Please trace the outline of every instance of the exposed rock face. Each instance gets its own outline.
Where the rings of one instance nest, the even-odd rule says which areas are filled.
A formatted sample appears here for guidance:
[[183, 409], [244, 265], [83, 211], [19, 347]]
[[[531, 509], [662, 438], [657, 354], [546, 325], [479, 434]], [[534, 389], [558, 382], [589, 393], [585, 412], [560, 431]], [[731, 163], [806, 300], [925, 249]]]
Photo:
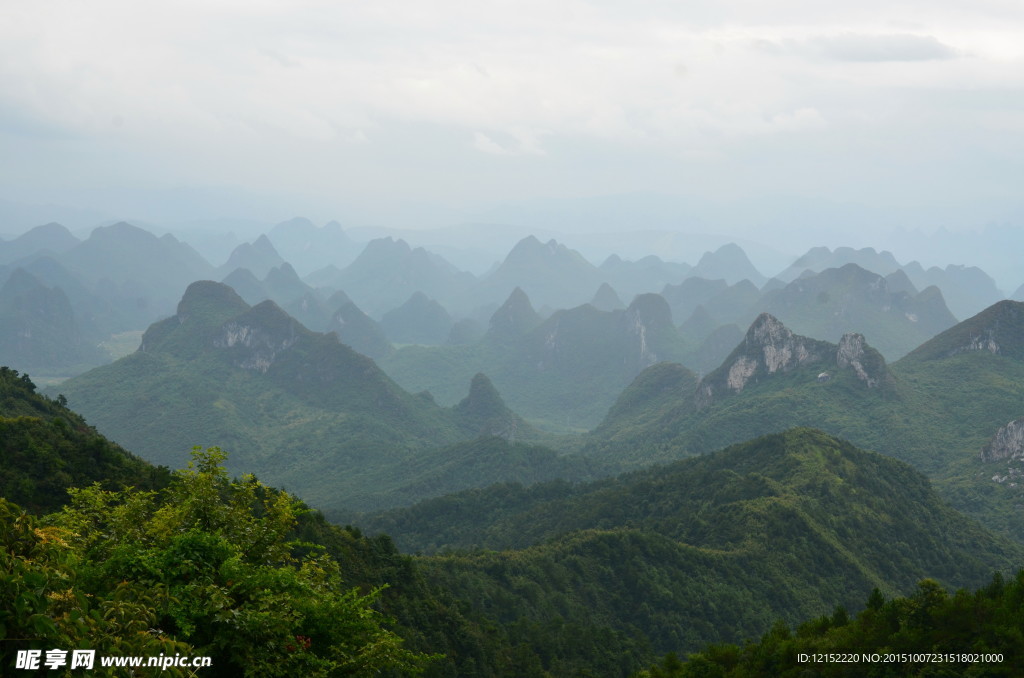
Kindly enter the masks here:
[[222, 325], [219, 334], [214, 338], [213, 345], [217, 348], [248, 349], [239, 351], [235, 363], [242, 368], [266, 373], [277, 355], [293, 346], [299, 338], [298, 324], [272, 302], [268, 301], [256, 306], [249, 312]]
[[664, 298], [656, 294], [643, 294], [636, 297], [624, 314], [627, 335], [631, 338], [631, 355], [626, 360], [635, 359], [634, 369], [637, 373], [661, 360], [655, 349], [658, 337], [667, 332], [674, 332], [670, 308]]
[[993, 331], [989, 329], [978, 335], [972, 335], [968, 344], [958, 347], [950, 352], [951, 355], [973, 351], [987, 351], [994, 354], [1000, 353], [1000, 346], [995, 340]]
[[707, 407], [718, 396], [729, 392], [738, 393], [761, 374], [767, 375], [788, 371], [797, 367], [829, 359], [834, 346], [828, 343], [796, 335], [772, 315], [763, 312], [752, 324], [743, 341], [720, 368], [711, 373], [699, 384], [696, 399], [698, 408]]
[[764, 312], [757, 318], [748, 331], [744, 344], [747, 350], [747, 356], [741, 361], [745, 364], [736, 369], [730, 368], [730, 375], [735, 374], [735, 385], [730, 387], [737, 391], [741, 390], [758, 366], [762, 366], [768, 374], [788, 370], [798, 366], [824, 359], [821, 348], [824, 343], [796, 335], [773, 316]]
[[836, 354], [837, 365], [840, 369], [848, 367], [854, 371], [857, 377], [870, 388], [876, 388], [885, 379], [885, 362], [881, 355], [867, 344], [862, 334], [848, 333], [841, 338]]
[[1024, 416], [1007, 424], [999, 429], [981, 453], [982, 461], [1015, 460], [1024, 459]]

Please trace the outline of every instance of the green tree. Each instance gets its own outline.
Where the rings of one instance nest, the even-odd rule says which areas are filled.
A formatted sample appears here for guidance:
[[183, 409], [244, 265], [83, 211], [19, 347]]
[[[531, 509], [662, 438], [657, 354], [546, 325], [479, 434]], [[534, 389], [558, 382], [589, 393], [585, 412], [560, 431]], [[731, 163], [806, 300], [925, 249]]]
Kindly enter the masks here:
[[317, 548], [287, 540], [303, 507], [289, 494], [271, 489], [251, 476], [232, 481], [223, 469], [224, 453], [217, 448], [195, 449], [188, 468], [178, 472], [163, 492], [108, 491], [96, 486], [72, 491], [72, 503], [54, 518], [54, 525], [62, 530], [71, 549], [82, 558], [77, 575], [86, 590], [108, 597], [124, 582], [163, 594], [148, 607], [159, 635], [191, 645], [193, 654], [210, 656], [214, 666], [204, 676], [281, 676], [374, 675], [387, 668], [418, 672], [430, 657], [403, 649], [400, 638], [385, 627], [387, 620], [372, 607], [381, 590], [363, 592], [343, 586], [339, 564]]

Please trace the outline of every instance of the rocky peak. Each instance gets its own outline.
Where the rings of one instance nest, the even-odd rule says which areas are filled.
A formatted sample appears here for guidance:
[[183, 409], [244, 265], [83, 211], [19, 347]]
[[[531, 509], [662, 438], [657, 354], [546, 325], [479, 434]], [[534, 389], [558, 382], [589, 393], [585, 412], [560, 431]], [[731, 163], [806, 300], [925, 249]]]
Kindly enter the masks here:
[[[759, 357], [766, 371], [770, 374], [780, 371], [785, 371], [800, 365], [820, 360], [820, 342], [796, 335], [774, 316], [763, 312], [754, 322], [748, 331], [744, 342], [750, 357]], [[737, 390], [743, 389], [741, 383]]]
[[843, 335], [839, 343], [836, 354], [836, 364], [841, 369], [848, 367], [854, 371], [857, 377], [870, 388], [874, 388], [882, 384], [886, 376], [886, 367], [884, 358], [874, 349], [867, 344], [863, 335], [856, 333], [848, 333]]
[[298, 340], [304, 328], [274, 303], [268, 300], [257, 305], [248, 311], [224, 323], [213, 341], [214, 348], [227, 349], [234, 349], [233, 362], [239, 367], [266, 373], [279, 353], [292, 347]]
[[759, 377], [788, 371], [798, 367], [828, 359], [834, 351], [834, 345], [795, 334], [776, 318], [768, 313], [762, 313], [749, 328], [742, 343], [738, 346], [720, 367], [705, 377], [698, 386], [696, 401], [699, 408], [708, 407], [716, 398], [729, 393], [739, 393], [752, 381], [756, 381]]
[[982, 451], [981, 459], [988, 462], [1002, 460], [1009, 460], [1024, 459], [1024, 416], [1001, 427]]

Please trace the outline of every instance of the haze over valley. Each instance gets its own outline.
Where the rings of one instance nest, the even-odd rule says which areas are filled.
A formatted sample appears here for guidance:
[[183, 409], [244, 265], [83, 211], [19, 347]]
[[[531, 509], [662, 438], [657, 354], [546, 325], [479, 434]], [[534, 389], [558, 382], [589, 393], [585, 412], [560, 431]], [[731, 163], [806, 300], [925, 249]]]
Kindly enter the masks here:
[[1016, 675], [1024, 660], [1024, 135], [1024, 13], [1004, 3], [827, 5], [797, 2], [597, 3], [208, 3], [127, 9], [104, 0], [88, 4], [13, 2], [0, 31], [0, 333], [0, 674], [48, 666], [103, 670], [156, 656], [167, 676], [413, 676], [467, 678]]

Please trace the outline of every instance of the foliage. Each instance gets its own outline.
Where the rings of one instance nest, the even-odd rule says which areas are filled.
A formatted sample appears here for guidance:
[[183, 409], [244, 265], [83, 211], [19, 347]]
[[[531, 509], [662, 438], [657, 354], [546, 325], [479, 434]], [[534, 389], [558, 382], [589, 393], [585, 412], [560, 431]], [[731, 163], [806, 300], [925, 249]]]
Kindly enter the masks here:
[[99, 482], [110, 488], [132, 485], [151, 489], [165, 485], [169, 477], [168, 470], [151, 466], [100, 436], [80, 416], [65, 408], [63, 395], [52, 400], [36, 393], [36, 387], [28, 375], [6, 367], [0, 367], [0, 495], [34, 512], [55, 510], [67, 502], [67, 488]]
[[816, 431], [801, 429], [764, 437], [708, 455], [589, 484], [547, 483], [527, 488], [508, 484], [439, 498], [377, 516], [365, 523], [390, 532], [401, 546], [440, 554], [421, 560], [421, 567], [438, 585], [467, 600], [478, 601], [470, 613], [473, 619], [496, 618], [516, 643], [530, 636], [528, 629], [549, 629], [532, 640], [545, 668], [557, 674], [556, 666], [608, 666], [608, 654], [585, 655], [564, 647], [547, 625], [560, 618], [567, 628], [585, 628], [585, 637], [608, 636], [601, 645], [635, 661], [648, 651], [693, 650], [709, 642], [734, 642], [763, 633], [780, 617], [791, 623], [832, 610], [837, 603], [854, 610], [865, 592], [877, 587], [889, 595], [910, 591], [920, 577], [931, 576], [952, 586], [979, 585], [996, 569], [1010, 569], [1024, 559], [1024, 549], [994, 536], [942, 504], [923, 476], [896, 460], [864, 451]]
[[[92, 649], [103, 655], [150, 655], [185, 653], [193, 650], [188, 644], [157, 630], [158, 610], [174, 602], [166, 587], [136, 581], [114, 580], [98, 591], [82, 581], [82, 553], [70, 545], [68, 531], [44, 524], [5, 499], [0, 499], [0, 639], [0, 666], [13, 667], [18, 649]], [[172, 667], [168, 676], [185, 675]]]
[[4, 574], [6, 637], [23, 639], [28, 647], [88, 647], [112, 654], [155, 654], [179, 651], [212, 657], [211, 676], [377, 675], [382, 670], [418, 671], [430, 657], [404, 649], [400, 638], [385, 627], [386, 619], [373, 608], [381, 589], [365, 594], [343, 585], [338, 562], [318, 549], [303, 548], [302, 556], [295, 553], [301, 545], [288, 539], [302, 508], [290, 495], [270, 489], [250, 476], [231, 482], [223, 468], [224, 454], [217, 448], [195, 449], [190, 467], [177, 473], [163, 491], [105, 490], [97, 485], [72, 491], [72, 501], [44, 527], [4, 502]]
[[[713, 645], [687, 656], [685, 663], [669, 654], [660, 663], [636, 674], [636, 678], [696, 678], [700, 677], [741, 678], [760, 676], [795, 677], [809, 675], [835, 677], [860, 675], [883, 676], [1018, 676], [1024, 656], [1024, 569], [1008, 579], [997, 573], [988, 585], [973, 592], [960, 589], [952, 595], [932, 579], [921, 580], [912, 595], [888, 600], [875, 588], [861, 612], [852, 619], [843, 608], [800, 624], [793, 630], [779, 623], [757, 641], [743, 645]], [[904, 662], [813, 662], [800, 656], [836, 655], [924, 655], [928, 653], [998, 655], [999, 661], [964, 661], [959, 656], [950, 661], [915, 661], [913, 656]]]

